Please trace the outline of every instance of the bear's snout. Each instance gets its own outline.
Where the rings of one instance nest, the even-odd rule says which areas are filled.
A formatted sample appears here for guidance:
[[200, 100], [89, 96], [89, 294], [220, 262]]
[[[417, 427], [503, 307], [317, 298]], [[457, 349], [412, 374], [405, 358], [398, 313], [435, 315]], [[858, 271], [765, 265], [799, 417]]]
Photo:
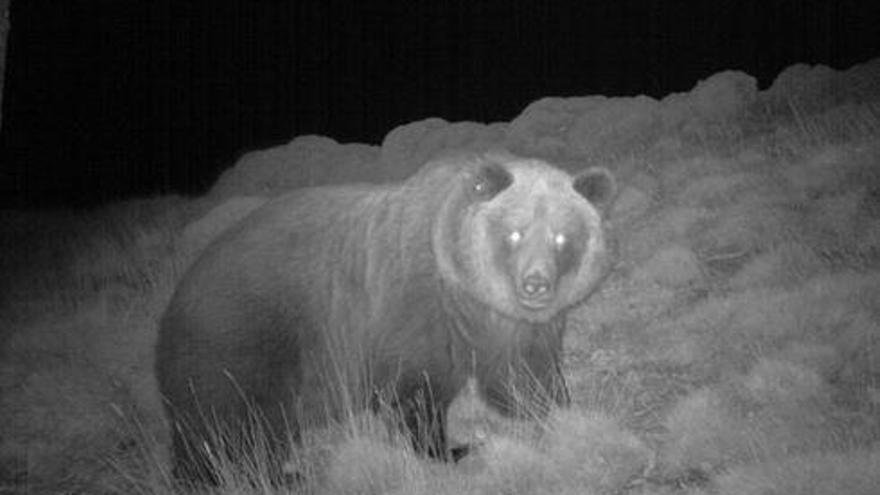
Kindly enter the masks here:
[[519, 287], [519, 298], [522, 304], [533, 309], [539, 309], [547, 306], [553, 297], [553, 286], [552, 282], [548, 276], [539, 272], [532, 272], [522, 278]]

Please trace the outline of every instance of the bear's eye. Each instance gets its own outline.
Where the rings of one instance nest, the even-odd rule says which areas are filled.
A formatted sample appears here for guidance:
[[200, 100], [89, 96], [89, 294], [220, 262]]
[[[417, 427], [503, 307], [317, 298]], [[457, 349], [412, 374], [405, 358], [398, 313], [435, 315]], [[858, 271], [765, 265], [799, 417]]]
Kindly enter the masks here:
[[521, 232], [517, 231], [513, 231], [508, 236], [509, 240], [512, 244], [516, 244], [520, 242], [522, 240], [522, 236]]
[[563, 247], [567, 241], [567, 239], [564, 234], [559, 233], [555, 235], [553, 240], [555, 245], [559, 248]]

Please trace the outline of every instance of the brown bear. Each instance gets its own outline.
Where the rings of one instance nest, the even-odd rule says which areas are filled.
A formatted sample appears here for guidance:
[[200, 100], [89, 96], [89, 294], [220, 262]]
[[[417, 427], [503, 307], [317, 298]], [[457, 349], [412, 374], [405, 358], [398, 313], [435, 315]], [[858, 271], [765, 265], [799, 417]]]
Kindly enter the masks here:
[[615, 194], [615, 182], [607, 169], [591, 168], [574, 177], [544, 162], [499, 152], [446, 158], [428, 164], [406, 181], [391, 185], [328, 186], [294, 191], [269, 202], [212, 242], [184, 276], [161, 320], [155, 370], [172, 427], [175, 473], [188, 478], [211, 479], [211, 456], [232, 444], [258, 441], [269, 447], [270, 457], [283, 462], [289, 446], [303, 428], [386, 399], [395, 405], [417, 450], [434, 457], [449, 457], [444, 430], [446, 409], [469, 377], [475, 377], [486, 402], [506, 414], [516, 414], [519, 406], [537, 413], [570, 400], [561, 375], [561, 354], [567, 309], [586, 298], [607, 273], [610, 259], [602, 213]]

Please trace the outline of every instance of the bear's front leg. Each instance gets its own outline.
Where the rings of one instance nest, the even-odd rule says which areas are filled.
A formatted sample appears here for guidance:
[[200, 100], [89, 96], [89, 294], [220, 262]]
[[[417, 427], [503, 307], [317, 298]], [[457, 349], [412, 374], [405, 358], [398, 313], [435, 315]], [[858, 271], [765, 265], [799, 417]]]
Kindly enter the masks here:
[[432, 386], [428, 380], [421, 380], [418, 385], [411, 387], [400, 395], [399, 409], [403, 420], [403, 424], [415, 450], [419, 454], [434, 459], [449, 462], [456, 462], [469, 453], [469, 447], [465, 445], [449, 448], [446, 432], [447, 411], [451, 401], [446, 398], [442, 391]]

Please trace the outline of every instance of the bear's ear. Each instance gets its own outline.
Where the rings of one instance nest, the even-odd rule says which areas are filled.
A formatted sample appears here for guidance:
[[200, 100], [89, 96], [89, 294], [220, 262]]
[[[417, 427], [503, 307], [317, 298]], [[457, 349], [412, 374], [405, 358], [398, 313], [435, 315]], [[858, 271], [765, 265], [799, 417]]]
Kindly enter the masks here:
[[573, 180], [572, 186], [576, 191], [596, 207], [603, 210], [607, 208], [616, 195], [616, 182], [614, 178], [607, 169], [600, 167], [594, 167], [586, 170], [577, 175]]
[[471, 181], [471, 192], [477, 197], [483, 200], [488, 200], [509, 187], [513, 183], [513, 178], [509, 171], [500, 164], [492, 162], [480, 165]]

